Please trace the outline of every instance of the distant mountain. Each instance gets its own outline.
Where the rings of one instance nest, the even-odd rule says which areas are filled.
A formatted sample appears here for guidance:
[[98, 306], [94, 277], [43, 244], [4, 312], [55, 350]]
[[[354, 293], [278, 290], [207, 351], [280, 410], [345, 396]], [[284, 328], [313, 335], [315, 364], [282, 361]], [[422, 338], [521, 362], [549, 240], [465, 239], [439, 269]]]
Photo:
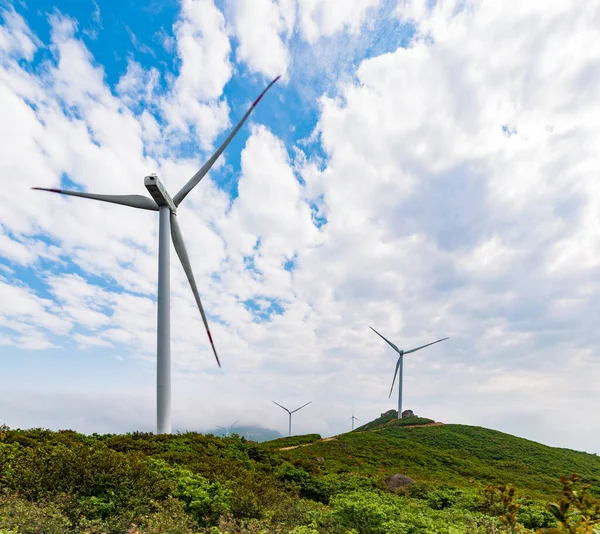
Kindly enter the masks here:
[[[283, 437], [281, 433], [275, 430], [256, 426], [236, 426], [230, 430], [230, 434], [236, 434], [250, 441], [263, 442], [277, 439]], [[222, 437], [227, 433], [223, 430], [216, 428], [213, 430], [202, 431], [203, 434], [210, 434]]]

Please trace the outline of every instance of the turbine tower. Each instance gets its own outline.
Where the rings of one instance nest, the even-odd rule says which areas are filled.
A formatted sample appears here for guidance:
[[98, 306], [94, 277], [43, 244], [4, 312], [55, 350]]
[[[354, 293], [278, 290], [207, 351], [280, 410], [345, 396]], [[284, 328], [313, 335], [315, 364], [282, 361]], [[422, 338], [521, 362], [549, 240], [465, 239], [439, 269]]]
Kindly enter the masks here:
[[311, 400], [307, 403], [296, 409], [291, 411], [286, 408], [278, 403], [274, 401], [271, 401], [275, 404], [286, 411], [289, 415], [289, 436], [291, 436], [291, 424], [292, 414], [298, 411], [306, 406], [311, 403], [313, 402]]
[[240, 121], [216, 151], [175, 196], [171, 197], [155, 173], [145, 177], [144, 184], [152, 198], [141, 195], [114, 195], [94, 194], [63, 190], [34, 187], [33, 189], [96, 200], [135, 208], [155, 211], [159, 211], [158, 276], [157, 313], [157, 434], [171, 433], [170, 318], [170, 253], [169, 234], [189, 282], [217, 363], [221, 366], [209, 328], [199, 295], [182, 235], [177, 219], [177, 209], [183, 200], [207, 173], [240, 129], [263, 96], [280, 77], [273, 79], [252, 104]]
[[390, 391], [389, 398], [391, 398], [395, 380], [397, 374], [399, 378], [398, 408], [398, 419], [402, 419], [402, 393], [403, 371], [403, 355], [415, 352], [429, 346], [440, 342], [449, 339], [448, 337], [443, 338], [419, 347], [405, 351], [400, 349], [374, 329], [371, 326], [370, 328], [393, 348], [399, 355], [394, 374], [392, 385]]
[[218, 425], [213, 425], [221, 429], [226, 431], [226, 437], [229, 437], [230, 429], [232, 429], [239, 421], [238, 419], [237, 421], [233, 423], [230, 427], [222, 427]]

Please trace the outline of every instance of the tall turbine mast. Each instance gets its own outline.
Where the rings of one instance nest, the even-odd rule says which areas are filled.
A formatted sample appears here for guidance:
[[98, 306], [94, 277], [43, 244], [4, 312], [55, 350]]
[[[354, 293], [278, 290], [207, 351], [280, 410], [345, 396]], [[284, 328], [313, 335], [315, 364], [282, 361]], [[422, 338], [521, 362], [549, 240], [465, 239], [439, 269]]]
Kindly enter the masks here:
[[298, 411], [311, 403], [312, 403], [312, 400], [296, 409], [291, 411], [289, 410], [285, 407], [278, 403], [274, 401], [271, 401], [275, 404], [286, 411], [289, 415], [289, 436], [291, 436], [291, 424], [292, 414]]
[[125, 206], [159, 212], [158, 277], [157, 312], [157, 434], [171, 433], [170, 318], [170, 255], [169, 234], [190, 285], [213, 351], [217, 364], [221, 366], [209, 328], [206, 316], [202, 305], [177, 217], [177, 209], [183, 200], [207, 173], [240, 129], [263, 96], [279, 78], [272, 80], [253, 103], [239, 122], [216, 151], [172, 199], [164, 186], [155, 174], [145, 177], [144, 184], [152, 198], [140, 195], [105, 195], [36, 187], [32, 189], [45, 191], [117, 204]]
[[396, 351], [399, 355], [394, 374], [392, 385], [390, 390], [389, 399], [391, 396], [397, 374], [398, 376], [399, 385], [398, 402], [398, 413], [397, 418], [402, 419], [402, 396], [403, 374], [403, 355], [415, 352], [429, 346], [440, 342], [449, 339], [448, 337], [443, 338], [419, 347], [408, 350], [402, 350], [379, 333], [374, 328], [370, 327], [375, 333], [385, 341], [392, 348]]

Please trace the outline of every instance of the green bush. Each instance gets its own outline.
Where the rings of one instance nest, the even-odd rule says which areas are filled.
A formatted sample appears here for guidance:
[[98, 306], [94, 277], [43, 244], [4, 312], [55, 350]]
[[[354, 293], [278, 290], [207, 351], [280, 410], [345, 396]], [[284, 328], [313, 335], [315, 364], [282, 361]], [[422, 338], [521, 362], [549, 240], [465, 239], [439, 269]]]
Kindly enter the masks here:
[[152, 470], [168, 479], [175, 481], [176, 487], [173, 492], [173, 496], [184, 503], [186, 511], [202, 525], [216, 524], [219, 517], [230, 510], [230, 503], [232, 495], [232, 491], [223, 487], [217, 482], [211, 483], [204, 477], [179, 466], [171, 466], [160, 460], [150, 460]]
[[331, 503], [333, 510], [333, 515], [340, 524], [347, 528], [354, 528], [361, 534], [376, 534], [386, 532], [382, 529], [384, 524], [394, 517], [393, 516], [396, 509], [396, 504], [393, 497], [373, 492], [359, 491], [355, 491], [350, 493], [337, 495], [331, 499]]
[[62, 512], [59, 505], [51, 502], [31, 502], [13, 495], [1, 495], [0, 500], [0, 533], [5, 534], [17, 533], [22, 534], [64, 534], [70, 531], [72, 526], [71, 522]]

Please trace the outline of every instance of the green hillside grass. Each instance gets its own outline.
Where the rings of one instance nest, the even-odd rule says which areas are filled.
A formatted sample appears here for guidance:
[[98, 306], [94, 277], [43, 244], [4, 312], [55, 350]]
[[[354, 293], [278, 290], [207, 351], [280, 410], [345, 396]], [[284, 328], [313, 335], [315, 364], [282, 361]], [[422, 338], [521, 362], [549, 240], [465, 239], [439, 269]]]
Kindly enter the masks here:
[[[561, 476], [577, 471], [592, 486], [588, 492], [592, 497], [600, 492], [600, 459], [594, 455], [546, 446], [492, 430], [461, 425], [417, 426], [385, 416], [352, 432], [323, 441], [318, 434], [283, 438], [260, 444], [235, 436], [227, 438], [191, 433], [158, 436], [144, 433], [86, 436], [69, 431], [13, 430], [0, 426], [0, 534], [148, 533], [189, 534], [195, 533], [398, 534], [532, 532], [559, 524], [546, 508], [546, 502], [561, 500]], [[417, 481], [393, 493], [386, 488], [386, 477], [400, 472]], [[600, 522], [600, 502], [590, 500], [587, 512], [563, 520]], [[516, 496], [500, 486], [505, 482], [516, 487]]]
[[548, 499], [556, 496], [561, 487], [559, 478], [563, 475], [576, 472], [600, 494], [600, 458], [586, 453], [549, 447], [541, 444], [492, 430], [462, 425], [448, 425], [417, 428], [388, 428], [385, 420], [380, 426], [373, 425], [370, 431], [360, 432], [356, 431], [340, 436], [337, 441], [318, 442], [311, 446], [281, 452], [282, 456], [294, 462], [310, 465], [313, 458], [322, 457], [327, 459], [318, 469], [322, 474], [343, 473], [352, 473], [381, 479], [398, 472], [405, 474], [418, 481], [439, 485], [450, 485], [458, 487], [501, 483], [509, 481], [524, 493], [540, 499]]

